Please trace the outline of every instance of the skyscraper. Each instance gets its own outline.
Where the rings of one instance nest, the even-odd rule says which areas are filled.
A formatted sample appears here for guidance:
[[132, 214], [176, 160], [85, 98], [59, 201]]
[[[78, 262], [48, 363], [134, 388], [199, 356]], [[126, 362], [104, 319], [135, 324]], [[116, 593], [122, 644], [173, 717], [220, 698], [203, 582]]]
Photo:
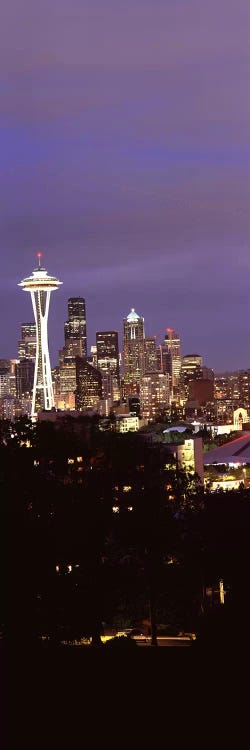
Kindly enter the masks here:
[[124, 366], [124, 383], [127, 390], [133, 392], [133, 386], [137, 386], [139, 388], [140, 381], [145, 369], [145, 343], [144, 318], [140, 316], [136, 313], [134, 308], [132, 308], [128, 316], [123, 321], [123, 344]]
[[38, 253], [38, 266], [31, 275], [18, 284], [26, 291], [30, 292], [35, 320], [36, 328], [36, 354], [31, 416], [34, 417], [39, 409], [50, 410], [54, 405], [54, 398], [52, 384], [51, 370], [48, 343], [48, 318], [50, 298], [51, 291], [56, 290], [61, 283], [57, 278], [48, 275], [46, 270], [41, 265], [40, 261], [42, 253]]
[[168, 347], [169, 352], [171, 356], [171, 368], [172, 386], [173, 390], [177, 389], [179, 385], [180, 381], [181, 365], [181, 354], [180, 335], [173, 330], [174, 329], [168, 328], [166, 329], [165, 342]]
[[34, 379], [34, 359], [28, 358], [22, 358], [16, 365], [16, 387], [17, 397], [20, 399], [25, 396], [31, 395], [33, 387]]
[[188, 396], [189, 384], [190, 381], [201, 379], [203, 375], [202, 367], [203, 365], [202, 356], [195, 354], [187, 355], [182, 357], [181, 372], [181, 378], [183, 390], [186, 396]]
[[102, 395], [102, 390], [101, 373], [87, 361], [86, 357], [76, 357], [76, 397], [75, 401], [77, 410], [84, 410], [88, 408], [93, 408], [97, 407]]
[[59, 368], [59, 372], [60, 394], [65, 394], [70, 392], [74, 393], [76, 388], [76, 366], [75, 361], [73, 362], [65, 363]]
[[18, 360], [12, 359], [6, 360], [8, 359], [0, 359], [0, 398], [2, 394], [7, 395], [16, 396], [16, 367]]
[[64, 323], [65, 345], [65, 357], [73, 357], [77, 356], [86, 357], [87, 355], [86, 317], [86, 310], [85, 299], [81, 297], [77, 297], [68, 299], [68, 320]]
[[32, 323], [25, 323], [21, 325], [21, 339], [18, 343], [18, 357], [21, 361], [21, 359], [31, 359], [35, 360], [36, 354], [36, 325]]
[[103, 398], [110, 398], [114, 401], [118, 401], [120, 397], [120, 383], [119, 360], [118, 335], [117, 331], [106, 331], [102, 332], [98, 331], [96, 335], [97, 367], [101, 371], [103, 379], [103, 385], [106, 385], [106, 389], [103, 389]]
[[157, 352], [156, 341], [156, 336], [149, 337], [145, 337], [145, 373], [154, 372], [158, 370]]
[[0, 370], [0, 398], [1, 398], [10, 394], [10, 369], [9, 369], [5, 367], [1, 367]]
[[159, 372], [168, 373], [171, 377], [172, 380], [171, 354], [168, 346], [165, 341], [164, 343], [160, 344], [156, 347], [157, 359], [157, 369]]
[[169, 404], [169, 398], [170, 394], [169, 389], [169, 374], [161, 372], [154, 372], [145, 374], [142, 378], [140, 394], [142, 415], [146, 418], [154, 418], [160, 414], [164, 414]]
[[203, 364], [202, 357], [197, 354], [189, 354], [191, 355], [186, 355], [182, 357], [181, 371], [183, 382], [186, 383], [190, 380], [194, 380], [197, 379], [202, 378], [203, 373], [202, 368]]

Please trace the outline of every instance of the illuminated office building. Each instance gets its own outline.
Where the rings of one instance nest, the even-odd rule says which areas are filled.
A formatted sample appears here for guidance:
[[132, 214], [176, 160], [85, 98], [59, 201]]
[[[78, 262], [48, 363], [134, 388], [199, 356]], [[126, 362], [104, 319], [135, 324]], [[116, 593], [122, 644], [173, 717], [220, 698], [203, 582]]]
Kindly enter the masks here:
[[180, 338], [179, 334], [175, 332], [172, 328], [167, 328], [165, 336], [165, 345], [167, 345], [170, 354], [171, 360], [171, 368], [172, 386], [174, 393], [178, 387], [180, 382], [181, 366], [181, 349]]
[[97, 367], [102, 372], [103, 398], [106, 399], [112, 399], [112, 401], [118, 401], [120, 398], [120, 379], [119, 360], [118, 337], [118, 333], [115, 331], [96, 332], [96, 345]]
[[166, 410], [169, 405], [170, 392], [169, 381], [169, 374], [167, 373], [156, 372], [146, 374], [142, 377], [141, 381], [140, 396], [142, 417], [150, 419], [159, 415], [165, 414]]
[[24, 359], [35, 360], [36, 356], [36, 325], [32, 323], [25, 323], [21, 325], [21, 338], [18, 343], [18, 360]]
[[134, 308], [132, 308], [128, 316], [123, 321], [123, 346], [124, 368], [124, 384], [129, 393], [129, 390], [134, 391], [132, 386], [136, 386], [139, 389], [140, 380], [144, 373], [145, 369], [145, 343], [144, 322], [144, 318], [140, 316], [136, 313]]
[[156, 372], [158, 368], [157, 353], [156, 340], [156, 336], [149, 337], [145, 337], [145, 362], [144, 367], [145, 373]]
[[246, 370], [248, 371], [241, 371], [237, 374], [237, 378], [239, 398], [240, 403], [244, 405], [248, 408], [250, 407], [250, 370]]
[[76, 388], [76, 365], [75, 361], [68, 363], [64, 363], [59, 369], [59, 390], [60, 394], [65, 394], [69, 392], [74, 392]]
[[100, 371], [89, 364], [86, 358], [76, 357], [76, 385], [75, 402], [77, 410], [84, 410], [89, 408], [93, 409], [98, 407], [102, 394], [102, 380]]
[[19, 360], [13, 359], [0, 359], [0, 395], [8, 395], [16, 397], [16, 365]]
[[6, 420], [4, 419], [14, 422], [16, 417], [21, 415], [21, 408], [19, 413], [18, 414], [17, 401], [14, 396], [8, 395], [7, 395], [0, 398], [0, 418]]
[[32, 393], [34, 381], [34, 369], [35, 367], [34, 360], [30, 358], [22, 358], [16, 365], [16, 390], [17, 396], [20, 400], [25, 396], [33, 394]]
[[164, 343], [158, 345], [156, 349], [157, 357], [157, 370], [160, 372], [167, 373], [171, 376], [172, 369], [171, 368], [171, 353], [170, 353], [168, 345], [164, 342]]
[[202, 367], [203, 365], [202, 356], [195, 354], [187, 355], [182, 357], [181, 372], [181, 380], [184, 393], [188, 396], [189, 386], [190, 381], [195, 380], [201, 379], [203, 376], [203, 371]]
[[10, 369], [5, 367], [4, 368], [0, 368], [0, 398], [1, 398], [10, 394]]
[[87, 346], [86, 323], [86, 310], [85, 299], [81, 297], [76, 297], [68, 299], [68, 320], [64, 323], [65, 346], [65, 357], [73, 357], [78, 356], [83, 357], [87, 357]]

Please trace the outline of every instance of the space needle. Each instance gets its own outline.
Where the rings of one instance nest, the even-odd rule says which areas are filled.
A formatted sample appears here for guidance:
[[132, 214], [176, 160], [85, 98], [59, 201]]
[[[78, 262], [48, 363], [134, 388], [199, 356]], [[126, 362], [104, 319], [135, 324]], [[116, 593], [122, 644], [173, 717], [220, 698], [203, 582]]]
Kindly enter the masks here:
[[32, 400], [32, 404], [31, 417], [36, 417], [38, 409], [51, 410], [54, 406], [54, 399], [48, 343], [48, 317], [51, 292], [57, 289], [61, 283], [57, 278], [48, 275], [44, 267], [41, 266], [41, 253], [37, 253], [38, 261], [38, 266], [33, 272], [30, 277], [26, 278], [18, 284], [25, 291], [30, 292], [32, 303], [36, 327], [36, 354]]

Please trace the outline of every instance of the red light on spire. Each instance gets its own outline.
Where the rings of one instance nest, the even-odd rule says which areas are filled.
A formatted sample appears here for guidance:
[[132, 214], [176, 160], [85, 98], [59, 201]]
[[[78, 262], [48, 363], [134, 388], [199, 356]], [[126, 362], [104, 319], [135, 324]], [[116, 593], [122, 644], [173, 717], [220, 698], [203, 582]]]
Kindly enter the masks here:
[[40, 269], [41, 261], [42, 254], [41, 252], [37, 252], [38, 264]]
[[166, 328], [166, 332], [169, 333], [173, 333], [174, 331], [174, 329], [170, 328]]

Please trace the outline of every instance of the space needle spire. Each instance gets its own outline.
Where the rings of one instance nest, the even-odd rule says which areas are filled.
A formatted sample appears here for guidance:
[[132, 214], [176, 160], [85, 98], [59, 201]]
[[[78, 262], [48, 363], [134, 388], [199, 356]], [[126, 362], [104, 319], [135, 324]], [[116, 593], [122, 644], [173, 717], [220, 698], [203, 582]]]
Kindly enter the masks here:
[[36, 418], [38, 409], [50, 410], [54, 405], [54, 399], [48, 343], [48, 317], [51, 291], [56, 290], [62, 282], [56, 278], [48, 275], [44, 267], [41, 266], [42, 253], [37, 253], [38, 261], [38, 266], [31, 275], [19, 283], [24, 291], [30, 292], [32, 303], [36, 327], [36, 354], [31, 416]]

